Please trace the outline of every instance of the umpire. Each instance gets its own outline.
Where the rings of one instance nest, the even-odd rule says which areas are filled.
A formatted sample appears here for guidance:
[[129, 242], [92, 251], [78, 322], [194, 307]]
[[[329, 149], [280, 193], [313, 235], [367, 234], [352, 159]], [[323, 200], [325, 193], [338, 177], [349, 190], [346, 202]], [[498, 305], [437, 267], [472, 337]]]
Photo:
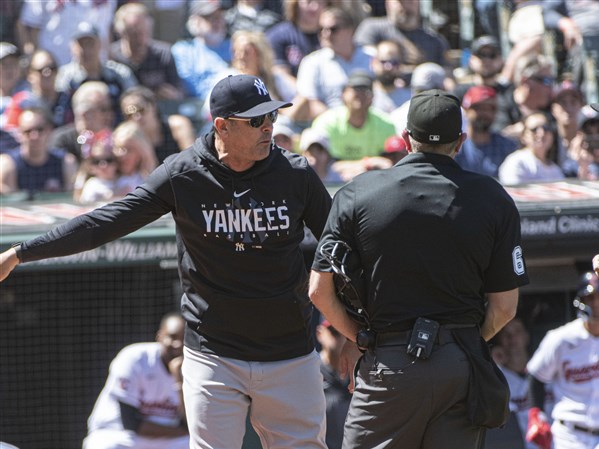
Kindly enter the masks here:
[[[506, 420], [509, 391], [490, 359], [486, 342], [516, 315], [518, 287], [528, 282], [520, 242], [520, 218], [513, 201], [499, 183], [489, 177], [462, 170], [454, 160], [466, 137], [461, 131], [460, 103], [456, 97], [439, 90], [430, 90], [414, 96], [409, 107], [407, 127], [403, 134], [410, 154], [392, 168], [361, 175], [338, 191], [314, 260], [310, 285], [311, 299], [329, 321], [352, 342], [358, 341], [364, 353], [356, 369], [355, 389], [344, 430], [343, 448], [460, 449], [482, 447], [485, 427], [500, 426]], [[366, 329], [353, 320], [335, 293], [335, 282], [329, 249], [340, 240], [351, 248], [350, 259], [361, 268], [365, 292]], [[345, 354], [352, 354], [353, 343], [347, 342]]]

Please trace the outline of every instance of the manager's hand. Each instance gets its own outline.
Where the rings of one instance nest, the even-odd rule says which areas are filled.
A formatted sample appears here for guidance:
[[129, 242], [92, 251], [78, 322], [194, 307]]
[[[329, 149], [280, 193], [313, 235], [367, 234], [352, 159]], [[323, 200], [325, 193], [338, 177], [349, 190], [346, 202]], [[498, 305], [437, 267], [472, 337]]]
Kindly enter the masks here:
[[19, 262], [15, 248], [11, 248], [6, 251], [0, 254], [0, 282], [7, 278], [12, 271], [19, 263]]
[[598, 254], [596, 255], [595, 255], [592, 261], [593, 267], [593, 269], [597, 275], [598, 277], [599, 275], [599, 254]]

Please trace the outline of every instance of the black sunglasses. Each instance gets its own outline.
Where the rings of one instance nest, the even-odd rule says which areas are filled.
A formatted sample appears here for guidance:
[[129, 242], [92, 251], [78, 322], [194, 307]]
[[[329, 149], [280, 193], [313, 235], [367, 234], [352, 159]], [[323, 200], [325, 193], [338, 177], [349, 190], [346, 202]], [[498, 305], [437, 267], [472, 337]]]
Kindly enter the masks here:
[[248, 118], [228, 117], [227, 119], [233, 120], [244, 121], [248, 121], [250, 126], [254, 128], [258, 128], [264, 124], [266, 118], [268, 117], [273, 125], [277, 121], [278, 115], [278, 111], [275, 110], [266, 114], [259, 116]]
[[106, 158], [94, 158], [90, 160], [92, 165], [96, 165], [96, 166], [104, 164], [108, 165], [109, 164], [115, 163], [117, 162], [116, 158], [110, 157]]
[[539, 125], [533, 128], [526, 128], [533, 133], [537, 133], [540, 130], [542, 130], [546, 132], [551, 131], [551, 127], [549, 124], [545, 124], [543, 125]]
[[494, 59], [498, 57], [500, 53], [491, 51], [492, 52], [480, 52], [476, 53], [476, 56], [482, 59]]

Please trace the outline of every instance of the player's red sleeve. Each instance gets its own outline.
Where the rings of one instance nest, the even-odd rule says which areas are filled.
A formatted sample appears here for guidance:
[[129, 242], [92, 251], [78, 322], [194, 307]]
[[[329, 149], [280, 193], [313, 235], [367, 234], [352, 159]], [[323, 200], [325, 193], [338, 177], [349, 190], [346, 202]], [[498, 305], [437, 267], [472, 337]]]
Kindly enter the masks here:
[[526, 435], [526, 440], [535, 444], [542, 449], [551, 449], [552, 436], [549, 423], [546, 414], [536, 407], [532, 407], [529, 411], [528, 423], [528, 427]]

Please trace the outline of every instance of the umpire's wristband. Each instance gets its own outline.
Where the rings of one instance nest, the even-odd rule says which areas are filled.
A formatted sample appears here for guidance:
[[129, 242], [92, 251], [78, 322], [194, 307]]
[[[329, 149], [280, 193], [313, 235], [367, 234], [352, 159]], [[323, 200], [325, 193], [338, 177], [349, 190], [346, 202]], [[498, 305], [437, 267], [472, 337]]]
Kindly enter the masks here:
[[20, 241], [19, 243], [12, 244], [12, 247], [15, 251], [17, 259], [18, 259], [19, 263], [22, 263], [22, 249]]

